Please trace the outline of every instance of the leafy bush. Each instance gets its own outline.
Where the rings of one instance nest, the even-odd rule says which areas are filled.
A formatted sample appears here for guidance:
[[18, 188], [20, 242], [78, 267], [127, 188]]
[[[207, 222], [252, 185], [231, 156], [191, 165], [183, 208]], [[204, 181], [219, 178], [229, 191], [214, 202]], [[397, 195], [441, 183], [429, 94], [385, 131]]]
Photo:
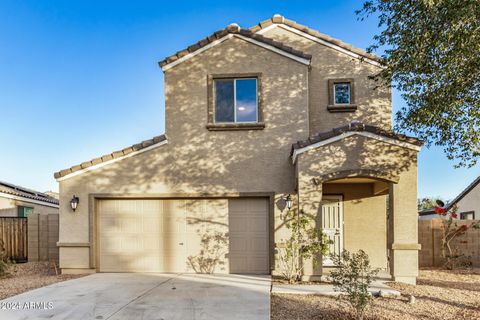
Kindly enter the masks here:
[[313, 258], [315, 263], [317, 263], [317, 254], [326, 255], [328, 252], [328, 247], [331, 242], [324, 233], [320, 232], [315, 226], [313, 217], [307, 215], [301, 210], [299, 215], [293, 210], [288, 210], [285, 218], [286, 220], [285, 226], [290, 232], [290, 237], [284, 241], [282, 238], [282, 245], [278, 249], [281, 276], [290, 283], [300, 281], [304, 270], [303, 262], [307, 259]]
[[4, 245], [3, 240], [0, 239], [0, 278], [3, 277], [8, 276], [10, 273], [10, 268], [12, 264], [12, 261], [8, 258], [5, 248], [4, 250]]
[[379, 269], [372, 269], [370, 263], [368, 255], [362, 250], [360, 250], [356, 253], [351, 253], [346, 250], [344, 250], [341, 255], [332, 255], [332, 259], [337, 268], [330, 273], [330, 275], [335, 291], [339, 291], [345, 294], [344, 296], [339, 296], [340, 299], [346, 297], [356, 315], [356, 320], [362, 320], [366, 309], [372, 300], [372, 295], [368, 292], [368, 288], [378, 273]]

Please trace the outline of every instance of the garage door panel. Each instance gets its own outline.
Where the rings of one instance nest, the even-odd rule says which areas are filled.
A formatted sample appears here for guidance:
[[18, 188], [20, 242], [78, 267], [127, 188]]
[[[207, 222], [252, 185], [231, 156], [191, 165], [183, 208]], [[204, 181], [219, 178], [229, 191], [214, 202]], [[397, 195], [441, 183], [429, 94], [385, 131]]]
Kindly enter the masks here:
[[248, 227], [249, 232], [259, 232], [263, 234], [264, 236], [265, 232], [268, 232], [268, 224], [265, 218], [265, 216], [261, 217], [251, 217], [248, 221], [249, 226]]
[[229, 219], [230, 239], [229, 248], [230, 272], [234, 273], [269, 274], [269, 251], [268, 228], [268, 199], [231, 199], [229, 202]]
[[248, 206], [247, 210], [250, 215], [255, 215], [264, 216], [265, 212], [268, 212], [268, 201], [265, 201], [265, 199], [250, 199], [252, 200], [248, 201]]
[[247, 232], [249, 223], [248, 222], [248, 217], [244, 217], [238, 216], [240, 217], [231, 216], [229, 219], [229, 229], [230, 233], [238, 233]]

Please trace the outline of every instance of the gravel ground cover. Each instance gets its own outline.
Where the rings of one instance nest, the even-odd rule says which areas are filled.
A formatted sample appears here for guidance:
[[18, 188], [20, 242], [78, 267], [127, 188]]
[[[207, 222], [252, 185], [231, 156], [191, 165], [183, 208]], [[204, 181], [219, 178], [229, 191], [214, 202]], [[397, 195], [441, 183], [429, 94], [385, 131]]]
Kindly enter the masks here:
[[[367, 312], [365, 320], [385, 320], [400, 319], [404, 320], [417, 319], [480, 319], [480, 269], [460, 270], [452, 271], [432, 269], [428, 270], [421, 270], [417, 286], [408, 285], [397, 283], [389, 283], [392, 287], [402, 292], [402, 296], [398, 297], [375, 298], [373, 305]], [[271, 320], [354, 319], [346, 302], [329, 297], [309, 295], [302, 295], [279, 294], [271, 296]], [[410, 295], [414, 296], [416, 301], [412, 304], [408, 303]]]
[[12, 270], [11, 275], [0, 279], [0, 300], [12, 296], [31, 290], [58, 282], [76, 278], [83, 276], [84, 275], [55, 275], [54, 270], [50, 269], [48, 262], [26, 262], [28, 263], [16, 264], [11, 267]]

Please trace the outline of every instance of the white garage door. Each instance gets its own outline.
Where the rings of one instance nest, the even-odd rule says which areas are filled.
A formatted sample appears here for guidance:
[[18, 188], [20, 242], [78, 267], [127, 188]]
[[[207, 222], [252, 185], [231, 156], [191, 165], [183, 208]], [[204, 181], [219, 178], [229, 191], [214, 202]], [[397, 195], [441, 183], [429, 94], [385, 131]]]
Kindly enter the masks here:
[[102, 200], [98, 202], [97, 238], [98, 244], [99, 270], [103, 272], [208, 272], [212, 270], [216, 273], [269, 273], [268, 236], [268, 199], [220, 199], [194, 200], [190, 199], [172, 200]]

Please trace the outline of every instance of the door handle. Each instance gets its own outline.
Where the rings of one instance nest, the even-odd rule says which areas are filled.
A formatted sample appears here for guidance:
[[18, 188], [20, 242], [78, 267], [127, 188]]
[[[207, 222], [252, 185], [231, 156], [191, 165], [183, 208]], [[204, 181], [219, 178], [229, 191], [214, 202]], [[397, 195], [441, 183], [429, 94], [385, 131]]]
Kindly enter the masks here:
[[180, 242], [179, 245], [184, 245], [184, 243], [182, 242]]

